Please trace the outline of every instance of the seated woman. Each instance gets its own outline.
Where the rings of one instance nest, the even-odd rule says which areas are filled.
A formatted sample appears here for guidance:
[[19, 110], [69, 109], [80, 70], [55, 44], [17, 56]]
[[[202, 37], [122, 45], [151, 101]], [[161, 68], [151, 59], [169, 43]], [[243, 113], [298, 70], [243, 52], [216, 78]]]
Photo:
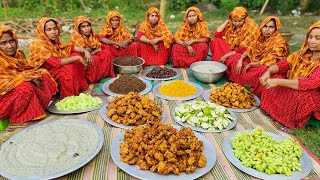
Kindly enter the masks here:
[[29, 65], [23, 52], [17, 49], [18, 47], [18, 39], [10, 28], [6, 26], [0, 26], [0, 108], [0, 119], [9, 119], [10, 123], [15, 124], [23, 123], [32, 120], [37, 120], [46, 116], [45, 110], [50, 101], [52, 96], [57, 92], [57, 87], [55, 82], [52, 78], [47, 70], [34, 67]]
[[243, 53], [246, 49], [246, 48], [252, 44], [256, 38], [259, 28], [258, 24], [255, 21], [248, 17], [248, 14], [246, 9], [242, 7], [235, 7], [228, 17], [228, 20], [219, 26], [213, 33], [215, 37], [210, 43], [210, 47], [212, 55], [211, 58], [214, 61], [218, 61], [223, 62], [231, 56], [237, 53]]
[[108, 50], [101, 50], [101, 44], [98, 39], [97, 35], [95, 33], [92, 29], [91, 22], [88, 18], [83, 16], [79, 16], [76, 20], [74, 24], [74, 28], [73, 32], [70, 37], [69, 42], [76, 46], [87, 49], [92, 55], [93, 62], [91, 66], [88, 67], [86, 71], [86, 76], [87, 80], [91, 83], [95, 83], [104, 78], [110, 76], [115, 76], [113, 69], [112, 56]]
[[[47, 69], [58, 84], [60, 95], [60, 100], [67, 96], [79, 95], [82, 90], [86, 90], [88, 86], [85, 77], [85, 68], [91, 65], [92, 62], [91, 53], [85, 49], [69, 44], [62, 44], [60, 40], [60, 36], [61, 30], [60, 25], [57, 20], [50, 18], [43, 17], [39, 22], [37, 26], [37, 32], [36, 30], [37, 38], [29, 45], [29, 58], [28, 60], [36, 66], [40, 66], [43, 68]], [[70, 55], [74, 52], [81, 53], [86, 57], [84, 58], [78, 54], [74, 55]]]
[[184, 19], [184, 21], [175, 35], [175, 44], [172, 49], [172, 54], [173, 66], [184, 67], [182, 68], [187, 68], [193, 63], [198, 61], [202, 61], [206, 59], [208, 52], [208, 43], [210, 39], [210, 35], [207, 24], [204, 20], [203, 16], [199, 9], [195, 7], [191, 7], [187, 9]]
[[160, 15], [160, 11], [154, 7], [148, 9], [146, 16], [146, 20], [141, 25], [137, 37], [140, 40], [138, 52], [140, 57], [142, 57], [145, 61], [145, 66], [152, 65], [162, 65], [166, 64], [170, 56], [171, 44], [173, 40], [173, 35], [170, 31], [166, 25], [162, 20]]
[[318, 120], [320, 120], [320, 90], [319, 92], [320, 84], [320, 22], [316, 22], [308, 29], [306, 39], [301, 49], [288, 56], [288, 58], [270, 67], [263, 75], [260, 79], [261, 84], [265, 87], [262, 92], [261, 101], [261, 108], [268, 113], [278, 121], [289, 128], [302, 128], [312, 115]]
[[283, 38], [280, 33], [280, 28], [281, 26], [279, 18], [274, 16], [270, 16], [265, 18], [261, 24], [257, 39], [247, 49], [243, 54], [238, 53], [230, 57], [225, 63], [228, 67], [227, 74], [229, 79], [234, 82], [238, 83], [242, 85], [250, 85], [253, 93], [257, 95], [261, 94], [261, 87], [259, 81], [259, 79], [262, 75], [268, 68], [270, 66], [280, 61], [285, 58], [289, 55], [289, 46]]
[[110, 11], [107, 16], [106, 19], [106, 23], [101, 29], [99, 33], [99, 39], [102, 44], [102, 49], [104, 50], [105, 49], [109, 50], [114, 57], [123, 56], [138, 56], [137, 50], [138, 46], [139, 45], [135, 42], [134, 41], [133, 43], [134, 39], [133, 35], [128, 32], [123, 25], [123, 21], [122, 17], [120, 13], [116, 11]]

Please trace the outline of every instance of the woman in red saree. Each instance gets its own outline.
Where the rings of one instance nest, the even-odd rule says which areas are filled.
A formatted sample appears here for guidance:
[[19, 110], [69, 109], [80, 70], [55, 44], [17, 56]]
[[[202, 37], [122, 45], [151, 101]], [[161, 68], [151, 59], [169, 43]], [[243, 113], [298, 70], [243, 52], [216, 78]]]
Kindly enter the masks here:
[[138, 32], [137, 37], [140, 40], [138, 52], [139, 52], [139, 56], [145, 60], [145, 66], [154, 65], [162, 65], [166, 64], [170, 56], [171, 50], [171, 44], [173, 40], [173, 35], [170, 31], [166, 25], [162, 20], [160, 15], [160, 11], [154, 7], [148, 9], [146, 16], [146, 20], [141, 25]]
[[18, 50], [18, 39], [10, 28], [6, 26], [0, 26], [0, 108], [0, 119], [9, 119], [10, 123], [15, 124], [23, 123], [32, 120], [37, 120], [45, 117], [46, 115], [45, 110], [50, 101], [52, 96], [57, 92], [57, 87], [55, 82], [52, 78], [47, 70], [32, 66], [28, 64], [24, 54], [21, 50]]
[[238, 83], [242, 85], [251, 85], [251, 90], [254, 94], [259, 95], [261, 94], [261, 87], [259, 79], [262, 75], [268, 68], [270, 66], [286, 58], [289, 54], [289, 46], [283, 38], [280, 33], [281, 24], [279, 18], [273, 16], [269, 16], [265, 18], [261, 24], [257, 39], [249, 46], [245, 52], [241, 54], [239, 53], [230, 57], [225, 63], [228, 67], [227, 74], [229, 79], [234, 82]]
[[109, 50], [114, 57], [123, 56], [138, 56], [137, 47], [138, 49], [138, 45], [135, 41], [134, 43], [134, 39], [133, 35], [128, 32], [123, 25], [123, 21], [122, 17], [120, 13], [116, 11], [110, 11], [107, 16], [106, 19], [106, 23], [101, 29], [99, 33], [99, 39], [102, 44], [102, 49], [106, 49]]
[[203, 16], [199, 9], [195, 7], [191, 7], [187, 9], [184, 20], [178, 31], [175, 35], [175, 44], [172, 49], [172, 54], [173, 66], [187, 68], [193, 63], [198, 61], [202, 61], [206, 59], [208, 52], [208, 43], [210, 40], [210, 35], [207, 24], [204, 20]]
[[262, 92], [261, 101], [261, 108], [268, 113], [278, 121], [289, 128], [302, 128], [312, 115], [318, 120], [320, 120], [320, 90], [319, 92], [320, 84], [320, 22], [317, 22], [310, 26], [307, 32], [306, 39], [301, 49], [295, 52], [286, 59], [270, 67], [263, 75], [260, 79], [261, 84], [265, 87]]
[[[30, 44], [29, 49], [29, 60], [34, 66], [41, 67], [47, 69], [58, 84], [60, 95], [60, 99], [63, 99], [65, 97], [75, 95], [79, 95], [82, 90], [86, 90], [88, 86], [85, 77], [85, 68], [93, 63], [92, 62], [91, 53], [85, 49], [69, 44], [65, 44], [61, 43], [60, 39], [60, 35], [61, 31], [60, 25], [57, 20], [50, 18], [43, 17], [39, 22], [37, 26], [37, 38]], [[77, 53], [81, 53], [86, 57], [84, 58], [78, 54], [74, 55], [70, 55], [75, 52]]]
[[258, 24], [255, 21], [248, 17], [248, 14], [246, 9], [242, 7], [235, 7], [228, 17], [228, 20], [219, 26], [213, 33], [215, 37], [210, 43], [210, 47], [212, 55], [211, 59], [214, 61], [219, 61], [223, 62], [231, 56], [237, 53], [242, 53], [247, 50], [245, 49], [253, 43], [256, 38], [258, 34], [259, 28]]
[[86, 69], [86, 79], [91, 83], [95, 83], [104, 78], [110, 76], [114, 77], [115, 75], [113, 70], [113, 66], [111, 53], [107, 50], [101, 50], [101, 44], [96, 34], [92, 29], [91, 22], [88, 18], [83, 16], [79, 16], [76, 20], [74, 24], [74, 28], [73, 32], [70, 37], [69, 42], [76, 46], [87, 49], [92, 54], [93, 64]]

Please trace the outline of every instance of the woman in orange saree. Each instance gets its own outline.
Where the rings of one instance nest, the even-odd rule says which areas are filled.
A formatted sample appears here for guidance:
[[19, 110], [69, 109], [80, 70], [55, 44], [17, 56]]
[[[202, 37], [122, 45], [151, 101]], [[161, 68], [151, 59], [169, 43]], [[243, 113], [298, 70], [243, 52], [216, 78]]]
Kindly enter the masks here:
[[227, 74], [229, 79], [234, 82], [238, 83], [242, 85], [251, 85], [251, 90], [254, 94], [259, 95], [261, 94], [261, 87], [259, 79], [262, 75], [268, 68], [270, 66], [286, 58], [289, 54], [289, 46], [283, 38], [280, 33], [281, 24], [279, 18], [273, 16], [269, 16], [265, 18], [261, 24], [257, 39], [249, 46], [245, 52], [241, 54], [239, 53], [230, 57], [225, 63], [228, 67]]
[[215, 37], [210, 43], [210, 47], [212, 55], [211, 58], [214, 61], [218, 61], [223, 62], [231, 56], [237, 53], [243, 53], [246, 49], [248, 47], [252, 44], [256, 38], [258, 34], [259, 28], [258, 24], [255, 21], [248, 17], [248, 14], [246, 9], [242, 7], [235, 7], [228, 17], [228, 20], [219, 26], [213, 33]]
[[139, 56], [145, 60], [145, 66], [152, 65], [162, 65], [166, 64], [170, 56], [171, 50], [171, 44], [173, 40], [173, 35], [170, 31], [166, 25], [162, 20], [160, 15], [160, 11], [154, 7], [148, 9], [146, 16], [146, 20], [141, 25], [138, 32], [137, 37], [140, 41], [138, 50]]
[[175, 44], [172, 49], [172, 54], [173, 66], [187, 68], [193, 63], [198, 61], [202, 61], [206, 59], [208, 52], [208, 43], [210, 40], [210, 35], [207, 24], [204, 20], [203, 16], [199, 9], [195, 7], [191, 7], [187, 9], [184, 20], [178, 31], [175, 35]]
[[107, 16], [106, 19], [106, 23], [101, 29], [99, 33], [99, 39], [102, 44], [102, 49], [106, 49], [109, 50], [114, 57], [123, 56], [138, 56], [137, 47], [138, 49], [138, 44], [134, 41], [134, 37], [127, 31], [123, 25], [123, 21], [122, 17], [120, 13], [116, 11], [110, 11]]
[[73, 32], [70, 37], [69, 42], [74, 45], [83, 48], [87, 49], [92, 54], [93, 64], [86, 69], [86, 78], [90, 83], [94, 83], [104, 78], [109, 76], [114, 77], [115, 75], [113, 69], [113, 65], [112, 60], [113, 58], [111, 54], [108, 50], [101, 50], [101, 44], [97, 36], [92, 29], [92, 24], [89, 18], [83, 16], [79, 16], [76, 20], [74, 24], [74, 28]]
[[261, 108], [271, 115], [271, 116], [284, 125], [289, 128], [302, 128], [312, 115], [318, 120], [320, 120], [320, 90], [319, 92], [320, 84], [320, 22], [317, 22], [312, 25], [308, 29], [305, 41], [301, 49], [288, 56], [288, 58], [270, 67], [263, 75], [260, 79], [261, 84], [264, 86], [261, 98]]
[[[63, 44], [60, 40], [60, 36], [61, 30], [60, 25], [57, 20], [50, 18], [45, 17], [39, 20], [37, 27], [37, 32], [36, 30], [37, 38], [29, 45], [29, 56], [28, 60], [35, 66], [40, 67], [47, 69], [58, 84], [59, 91], [61, 100], [65, 97], [75, 95], [79, 95], [82, 90], [86, 90], [88, 86], [85, 77], [85, 68], [93, 63], [92, 62], [91, 53], [85, 49], [69, 44]], [[84, 54], [85, 58], [84, 58], [78, 54], [71, 55], [75, 52]]]
[[18, 49], [18, 39], [12, 30], [6, 26], [0, 26], [0, 108], [0, 119], [9, 119], [10, 123], [15, 124], [23, 123], [32, 120], [37, 120], [46, 116], [45, 110], [50, 101], [52, 96], [57, 92], [57, 87], [55, 82], [52, 78], [47, 70], [34, 67], [27, 63], [26, 57], [22, 51]]

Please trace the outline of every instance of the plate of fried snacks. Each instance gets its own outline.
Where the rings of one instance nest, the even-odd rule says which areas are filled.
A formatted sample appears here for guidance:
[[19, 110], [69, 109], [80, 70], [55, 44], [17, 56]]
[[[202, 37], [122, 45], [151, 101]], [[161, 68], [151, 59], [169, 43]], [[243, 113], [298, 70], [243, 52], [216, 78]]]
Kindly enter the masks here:
[[175, 121], [179, 124], [185, 127], [189, 127], [195, 131], [204, 132], [222, 132], [230, 129], [234, 127], [237, 122], [237, 118], [235, 114], [224, 107], [220, 105], [214, 103], [201, 101], [193, 101], [177, 105], [176, 107], [172, 108], [171, 114]]
[[99, 109], [107, 103], [108, 103], [108, 101], [107, 97], [96, 97], [82, 93], [80, 93], [79, 96], [68, 96], [61, 100], [57, 99], [50, 104], [47, 108], [47, 110], [53, 113], [60, 114], [74, 114], [88, 112], [98, 109]]
[[223, 151], [228, 160], [235, 166], [242, 171], [252, 176], [262, 179], [278, 180], [279, 179], [283, 180], [302, 179], [310, 173], [312, 169], [312, 164], [311, 159], [307, 152], [301, 147], [297, 141], [292, 138], [286, 138], [276, 134], [264, 131], [262, 128], [256, 128], [253, 130], [244, 130], [233, 133], [226, 137], [223, 142]]
[[260, 106], [260, 102], [259, 98], [248, 91], [242, 86], [236, 83], [228, 82], [222, 86], [217, 88], [217, 87], [212, 88], [207, 90], [203, 93], [203, 97], [207, 102], [211, 102], [222, 105], [223, 106], [234, 112], [248, 112], [252, 111], [256, 109]]
[[113, 78], [105, 82], [102, 87], [103, 92], [111, 96], [115, 96], [124, 95], [130, 92], [137, 92], [142, 95], [146, 94], [147, 93], [152, 89], [152, 85], [149, 81], [139, 77], [132, 75], [124, 74], [119, 77]]
[[202, 94], [203, 90], [203, 88], [199, 85], [195, 83], [189, 81], [179, 80], [174, 80], [172, 81], [167, 81], [157, 84], [153, 89], [153, 93], [157, 96], [164, 99], [169, 100], [188, 100], [196, 98]]
[[88, 121], [77, 119], [63, 119], [59, 120], [41, 123], [31, 126], [21, 131], [14, 135], [1, 145], [0, 154], [0, 175], [9, 179], [17, 179], [21, 180], [32, 179], [54, 179], [63, 176], [80, 168], [93, 159], [99, 152], [103, 145], [104, 137], [102, 130], [96, 125]]
[[[189, 128], [174, 126], [160, 122], [149, 122], [144, 126], [139, 126], [127, 130], [119, 135], [113, 140], [111, 150], [111, 157], [118, 167], [130, 175], [140, 179], [145, 179], [160, 180], [164, 179], [169, 180], [178, 180], [195, 179], [204, 175], [210, 171], [214, 165], [216, 160], [216, 153], [212, 145], [205, 137], [198, 133], [194, 132]], [[138, 157], [137, 154], [141, 154]]]
[[100, 111], [100, 116], [108, 123], [116, 127], [127, 129], [140, 125], [144, 124], [149, 121], [163, 121], [164, 117], [164, 114], [161, 109], [157, 107], [156, 103], [147, 96], [142, 96], [135, 92], [131, 92], [126, 95], [117, 96], [108, 104], [102, 107]]
[[151, 70], [143, 70], [141, 74], [141, 77], [148, 80], [170, 80], [181, 76], [182, 74], [181, 70], [180, 69], [164, 67], [157, 66]]

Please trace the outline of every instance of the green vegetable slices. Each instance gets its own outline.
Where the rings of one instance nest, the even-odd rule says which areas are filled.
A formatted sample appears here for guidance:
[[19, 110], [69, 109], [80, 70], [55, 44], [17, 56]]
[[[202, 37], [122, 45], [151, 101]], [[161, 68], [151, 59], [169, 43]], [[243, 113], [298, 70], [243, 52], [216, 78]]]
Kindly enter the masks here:
[[91, 95], [87, 95], [81, 92], [79, 96], [70, 96], [63, 99], [56, 103], [55, 105], [58, 110], [65, 111], [76, 111], [88, 109], [98, 106], [103, 103], [101, 99], [97, 97], [92, 97]]
[[231, 115], [229, 111], [224, 107], [220, 105], [213, 103], [209, 102], [197, 101], [194, 101], [182, 104], [181, 104], [176, 107], [175, 108], [174, 115], [176, 120], [182, 122], [190, 124], [194, 126], [209, 130], [222, 130], [224, 129], [235, 120]]

